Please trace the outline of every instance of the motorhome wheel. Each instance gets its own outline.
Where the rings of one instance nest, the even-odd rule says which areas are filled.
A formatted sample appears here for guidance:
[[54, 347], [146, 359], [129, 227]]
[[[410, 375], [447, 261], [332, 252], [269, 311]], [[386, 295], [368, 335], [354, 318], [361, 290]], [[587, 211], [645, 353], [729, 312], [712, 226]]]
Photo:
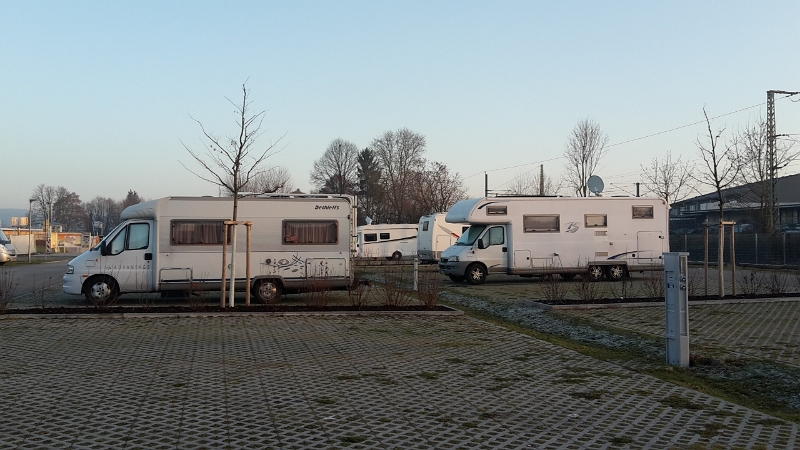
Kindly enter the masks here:
[[465, 279], [465, 277], [463, 276], [452, 275], [448, 275], [451, 281], [458, 283], [459, 282], [463, 282]]
[[83, 291], [85, 296], [90, 303], [94, 305], [105, 305], [116, 299], [119, 294], [119, 288], [115, 280], [108, 276], [96, 276], [89, 279], [84, 285]]
[[588, 276], [591, 281], [598, 281], [602, 280], [604, 276], [604, 272], [602, 266], [593, 265], [588, 267]]
[[402, 254], [398, 251], [396, 251], [392, 254], [391, 259], [397, 261], [398, 261], [402, 258]]
[[612, 265], [607, 268], [608, 272], [607, 276], [609, 280], [614, 281], [618, 281], [624, 278], [625, 272], [625, 268], [621, 265]]
[[482, 264], [474, 263], [467, 267], [466, 274], [466, 278], [468, 283], [474, 285], [482, 284], [485, 280], [487, 275], [486, 270]]
[[271, 304], [275, 303], [279, 300], [281, 293], [281, 288], [279, 283], [273, 280], [258, 280], [253, 292], [256, 299], [266, 304]]

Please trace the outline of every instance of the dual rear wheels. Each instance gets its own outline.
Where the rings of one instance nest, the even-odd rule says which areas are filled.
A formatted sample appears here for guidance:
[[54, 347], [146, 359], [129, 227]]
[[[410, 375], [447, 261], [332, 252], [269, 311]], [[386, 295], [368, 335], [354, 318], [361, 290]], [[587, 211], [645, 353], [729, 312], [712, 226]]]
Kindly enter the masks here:
[[605, 278], [611, 281], [620, 281], [625, 277], [626, 269], [624, 265], [613, 265], [605, 266], [593, 265], [588, 267], [587, 274], [589, 281], [599, 281]]

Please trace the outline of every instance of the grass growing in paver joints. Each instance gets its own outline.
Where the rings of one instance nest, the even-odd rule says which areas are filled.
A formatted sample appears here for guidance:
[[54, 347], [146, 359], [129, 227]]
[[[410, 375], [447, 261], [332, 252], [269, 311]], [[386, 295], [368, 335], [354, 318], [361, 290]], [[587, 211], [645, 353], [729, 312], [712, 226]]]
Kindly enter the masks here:
[[[689, 368], [677, 368], [666, 365], [662, 353], [655, 354], [647, 349], [666, 347], [663, 339], [627, 330], [595, 324], [588, 320], [550, 313], [555, 319], [563, 321], [565, 328], [573, 329], [585, 326], [604, 333], [613, 341], [614, 335], [651, 343], [640, 347], [614, 347], [602, 345], [602, 341], [580, 340], [573, 337], [568, 333], [556, 334], [539, 331], [522, 325], [506, 318], [481, 310], [458, 305], [468, 315], [553, 344], [576, 351], [587, 356], [617, 364], [632, 371], [645, 374], [729, 401], [782, 419], [800, 423], [800, 411], [796, 406], [800, 390], [800, 369], [771, 362], [748, 360], [728, 361], [715, 361], [715, 365], [699, 365]], [[581, 384], [588, 381], [591, 374], [584, 371], [561, 374], [563, 383]], [[650, 394], [641, 391], [632, 393], [642, 395]], [[664, 402], [680, 400], [667, 398]], [[462, 372], [460, 376], [471, 376]]]

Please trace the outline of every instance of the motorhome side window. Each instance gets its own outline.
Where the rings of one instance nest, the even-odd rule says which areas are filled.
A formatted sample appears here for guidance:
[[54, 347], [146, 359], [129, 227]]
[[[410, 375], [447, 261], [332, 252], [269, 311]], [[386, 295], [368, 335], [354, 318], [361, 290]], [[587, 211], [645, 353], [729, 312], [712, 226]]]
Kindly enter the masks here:
[[607, 215], [603, 214], [585, 214], [585, 228], [598, 227], [607, 227]]
[[424, 221], [422, 231], [428, 231], [429, 221]]
[[486, 207], [486, 214], [489, 215], [506, 215], [507, 213], [507, 206], [503, 205], [502, 206], [496, 205], [490, 205]]
[[488, 246], [495, 245], [504, 245], [504, 228], [499, 226], [495, 227], [489, 228], [488, 237], [489, 237], [488, 242]]
[[632, 206], [632, 219], [654, 219], [654, 210], [653, 206]]
[[524, 232], [559, 232], [560, 228], [560, 215], [527, 215], [523, 217], [523, 228]]
[[[174, 220], [171, 223], [171, 243], [174, 245], [222, 245], [224, 229], [223, 221]], [[228, 239], [230, 245], [230, 235]]]
[[389, 240], [390, 238], [390, 233], [380, 233], [380, 239], [383, 240]]
[[364, 242], [377, 242], [378, 238], [377, 237], [377, 233], [367, 233], [369, 234], [364, 234]]
[[338, 241], [338, 221], [333, 220], [323, 221], [313, 221], [287, 220], [283, 222], [283, 240], [284, 244], [336, 244]]

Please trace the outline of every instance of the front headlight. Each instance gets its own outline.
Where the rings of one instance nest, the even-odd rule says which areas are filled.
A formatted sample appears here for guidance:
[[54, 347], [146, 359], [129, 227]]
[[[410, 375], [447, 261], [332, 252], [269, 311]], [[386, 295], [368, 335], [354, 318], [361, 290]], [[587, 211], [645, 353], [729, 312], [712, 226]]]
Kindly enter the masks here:
[[72, 265], [68, 265], [68, 267], [66, 273], [67, 274], [73, 274], [74, 272], [74, 267]]
[[457, 256], [451, 256], [453, 257], [449, 257], [448, 260], [450, 262], [459, 262], [459, 257]]

